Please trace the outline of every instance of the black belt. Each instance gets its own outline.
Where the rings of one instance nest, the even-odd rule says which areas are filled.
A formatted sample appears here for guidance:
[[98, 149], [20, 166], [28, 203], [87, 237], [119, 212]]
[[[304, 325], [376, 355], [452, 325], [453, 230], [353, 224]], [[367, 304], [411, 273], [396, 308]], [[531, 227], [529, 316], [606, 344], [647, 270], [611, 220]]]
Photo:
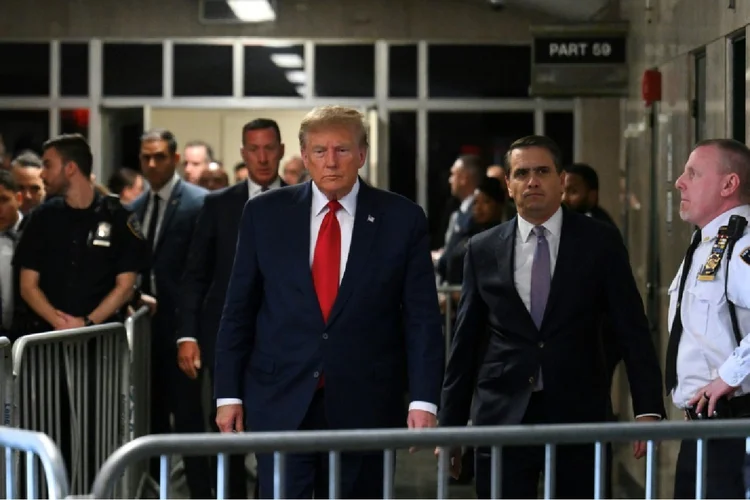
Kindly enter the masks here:
[[[723, 397], [716, 402], [715, 415], [707, 418], [720, 419], [750, 418], [750, 393], [742, 396], [736, 397], [730, 399]], [[685, 413], [688, 420], [702, 420], [706, 419], [705, 413], [698, 414], [691, 408], [686, 408]], [[702, 411], [707, 412], [707, 403]]]

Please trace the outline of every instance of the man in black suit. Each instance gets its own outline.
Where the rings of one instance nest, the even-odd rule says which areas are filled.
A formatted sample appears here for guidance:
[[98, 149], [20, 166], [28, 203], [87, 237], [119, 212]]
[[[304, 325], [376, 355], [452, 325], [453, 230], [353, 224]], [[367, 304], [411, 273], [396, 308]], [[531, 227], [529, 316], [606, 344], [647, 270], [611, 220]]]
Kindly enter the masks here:
[[[641, 300], [637, 290], [623, 242], [616, 229], [560, 207], [563, 187], [559, 147], [549, 138], [532, 135], [514, 142], [505, 157], [509, 173], [508, 190], [518, 206], [518, 217], [472, 238], [467, 247], [462, 296], [444, 385], [439, 423], [443, 426], [464, 426], [470, 415], [474, 425], [505, 425], [566, 423], [606, 421], [611, 405], [600, 341], [600, 318], [605, 313], [613, 319], [617, 340], [626, 363], [637, 420], [654, 420], [664, 416], [660, 369]], [[503, 450], [503, 494], [504, 498], [536, 498], [539, 477], [544, 467], [544, 449], [539, 447], [517, 447]], [[594, 445], [558, 446], [556, 477], [558, 498], [591, 498], [593, 487]], [[476, 450], [476, 486], [478, 498], [489, 498], [491, 473], [489, 449]], [[460, 450], [452, 450], [452, 475], [460, 473]], [[634, 455], [639, 458], [645, 455], [645, 443], [634, 444]]]
[[[284, 185], [278, 176], [279, 163], [284, 154], [284, 150], [278, 125], [274, 120], [260, 118], [252, 121], [243, 126], [241, 154], [250, 174], [246, 181], [207, 195], [199, 216], [191, 243], [182, 286], [181, 306], [182, 316], [177, 338], [178, 348], [178, 366], [191, 379], [198, 379], [200, 366], [213, 370], [214, 346], [234, 259], [239, 225], [243, 209], [247, 201], [264, 192]], [[247, 498], [243, 456], [239, 455], [230, 458], [229, 498]], [[215, 414], [216, 405], [212, 404], [212, 412]], [[214, 423], [215, 415], [209, 420]]]
[[[167, 130], [157, 129], [145, 132], [141, 138], [139, 158], [142, 172], [150, 187], [136, 199], [130, 207], [137, 215], [152, 251], [152, 267], [141, 276], [141, 291], [150, 297], [155, 297], [158, 304], [151, 323], [152, 341], [151, 434], [170, 433], [170, 414], [174, 414], [174, 427], [177, 433], [201, 432], [205, 426], [199, 399], [195, 399], [200, 392], [200, 385], [184, 376], [173, 366], [176, 350], [174, 342], [180, 318], [179, 303], [181, 280], [186, 264], [188, 249], [197, 217], [208, 191], [180, 179], [176, 172], [179, 159], [176, 137]], [[204, 457], [185, 457], [184, 462], [188, 487], [192, 498], [208, 498], [212, 496], [211, 485], [204, 472], [208, 467], [208, 459]], [[159, 459], [152, 459], [151, 472], [154, 478], [158, 477]]]

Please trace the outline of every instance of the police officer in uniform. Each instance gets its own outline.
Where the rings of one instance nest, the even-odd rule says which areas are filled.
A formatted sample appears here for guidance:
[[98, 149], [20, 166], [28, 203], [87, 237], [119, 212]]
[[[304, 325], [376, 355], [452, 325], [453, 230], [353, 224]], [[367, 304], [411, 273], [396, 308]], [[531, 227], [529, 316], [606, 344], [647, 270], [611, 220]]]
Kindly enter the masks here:
[[[668, 344], [665, 377], [667, 391], [688, 420], [750, 418], [750, 339], [746, 336], [750, 329], [750, 238], [746, 225], [750, 215], [750, 150], [745, 145], [731, 139], [714, 139], [701, 142], [694, 148], [676, 185], [681, 194], [680, 217], [697, 227], [682, 265], [669, 288], [669, 314], [670, 336]], [[745, 453], [745, 438], [712, 440], [707, 445], [706, 498], [745, 498], [742, 467]], [[695, 498], [696, 441], [686, 440], [681, 443], [675, 474], [675, 498]]]
[[27, 333], [75, 328], [124, 319], [122, 313], [134, 290], [137, 274], [149, 265], [149, 250], [135, 215], [123, 207], [117, 197], [99, 195], [90, 181], [92, 158], [90, 147], [82, 136], [77, 134], [58, 137], [45, 142], [42, 175], [47, 192], [53, 196], [31, 215], [15, 252], [14, 265], [20, 268], [20, 288], [22, 297], [36, 317], [27, 323]]
[[[133, 293], [138, 273], [149, 266], [150, 252], [135, 215], [123, 207], [117, 197], [100, 195], [91, 182], [92, 154], [89, 145], [82, 136], [76, 134], [57, 137], [44, 143], [42, 179], [51, 198], [32, 213], [17, 246], [13, 262], [20, 271], [20, 295], [31, 311], [17, 328], [21, 334], [76, 328], [123, 320], [126, 307]], [[67, 463], [71, 464], [72, 435], [70, 417], [71, 412], [67, 386], [61, 383], [59, 413], [61, 420], [59, 445]], [[97, 426], [89, 425], [80, 430], [84, 434], [74, 438], [83, 443], [86, 437], [92, 446], [82, 451], [89, 456], [87, 471], [91, 480], [96, 470], [93, 433]], [[89, 343], [89, 397], [96, 397], [94, 343]], [[91, 404], [87, 422], [95, 422], [95, 405]]]

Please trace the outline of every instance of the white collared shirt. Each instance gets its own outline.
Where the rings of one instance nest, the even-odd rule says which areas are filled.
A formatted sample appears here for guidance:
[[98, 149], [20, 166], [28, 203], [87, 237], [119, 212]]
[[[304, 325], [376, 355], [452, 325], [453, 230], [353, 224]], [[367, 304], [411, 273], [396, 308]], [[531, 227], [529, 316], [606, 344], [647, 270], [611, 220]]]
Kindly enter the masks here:
[[[264, 193], [262, 186], [256, 183], [249, 177], [247, 178], [249, 199], [252, 199], [257, 196]], [[269, 190], [275, 189], [281, 187], [281, 182], [279, 177], [277, 176], [273, 182], [269, 184], [268, 189]]]
[[[341, 254], [339, 283], [344, 275], [351, 245], [356, 211], [357, 197], [360, 187], [359, 179], [357, 180], [351, 191], [339, 200], [342, 207], [336, 214], [341, 230]], [[310, 266], [312, 266], [315, 248], [321, 225], [328, 210], [327, 205], [330, 201], [319, 189], [314, 182], [311, 182], [312, 192], [312, 199], [310, 229]], [[412, 401], [409, 406], [409, 410], [420, 410], [429, 412], [437, 415], [437, 405], [422, 401]], [[234, 398], [222, 398], [217, 400], [217, 407], [229, 404], [242, 404], [242, 400]]]
[[[677, 357], [677, 385], [672, 395], [673, 403], [682, 410], [698, 390], [720, 376], [730, 386], [740, 386], [735, 396], [750, 393], [750, 341], [747, 336], [750, 329], [750, 279], [750, 257], [740, 257], [746, 249], [750, 251], [750, 234], [746, 233], [736, 242], [730, 261], [724, 254], [713, 281], [698, 281], [701, 269], [711, 255], [720, 227], [728, 224], [731, 215], [740, 215], [750, 220], [750, 205], [743, 205], [723, 213], [704, 227], [701, 232], [702, 239], [695, 251], [686, 282], [682, 300], [681, 315], [683, 326]], [[668, 328], [672, 329], [684, 261], [668, 290], [669, 300]], [[737, 347], [724, 288], [729, 261], [729, 280], [727, 290], [728, 297], [735, 305], [742, 343]]]
[[[515, 287], [527, 310], [531, 311], [531, 281], [534, 256], [537, 246], [537, 237], [533, 231], [535, 225], [527, 221], [519, 214], [517, 218], [517, 230], [515, 244], [514, 275]], [[548, 242], [550, 262], [550, 281], [554, 273], [559, 247], [562, 224], [562, 207], [558, 209], [547, 221], [540, 225], [545, 229], [545, 236]], [[543, 389], [541, 367], [534, 389], [536, 391]]]
[[[4, 231], [0, 233], [0, 304], [2, 304], [2, 327], [6, 330], [10, 329], [12, 321], [14, 308], [13, 270], [12, 261], [17, 240], [14, 241], [6, 235]], [[23, 218], [22, 213], [19, 210], [17, 221], [10, 229], [16, 232]]]

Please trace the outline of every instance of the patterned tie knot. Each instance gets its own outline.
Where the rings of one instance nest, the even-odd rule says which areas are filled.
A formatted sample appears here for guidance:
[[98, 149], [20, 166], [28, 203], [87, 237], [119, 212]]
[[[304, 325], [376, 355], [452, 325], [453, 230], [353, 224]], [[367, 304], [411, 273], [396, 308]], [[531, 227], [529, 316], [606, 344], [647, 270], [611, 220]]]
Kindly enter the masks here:
[[544, 226], [534, 226], [533, 230], [536, 236], [540, 239], [545, 237], [545, 230]]
[[332, 200], [328, 202], [327, 206], [329, 210], [330, 211], [335, 214], [337, 211], [343, 208], [339, 201], [337, 200]]

